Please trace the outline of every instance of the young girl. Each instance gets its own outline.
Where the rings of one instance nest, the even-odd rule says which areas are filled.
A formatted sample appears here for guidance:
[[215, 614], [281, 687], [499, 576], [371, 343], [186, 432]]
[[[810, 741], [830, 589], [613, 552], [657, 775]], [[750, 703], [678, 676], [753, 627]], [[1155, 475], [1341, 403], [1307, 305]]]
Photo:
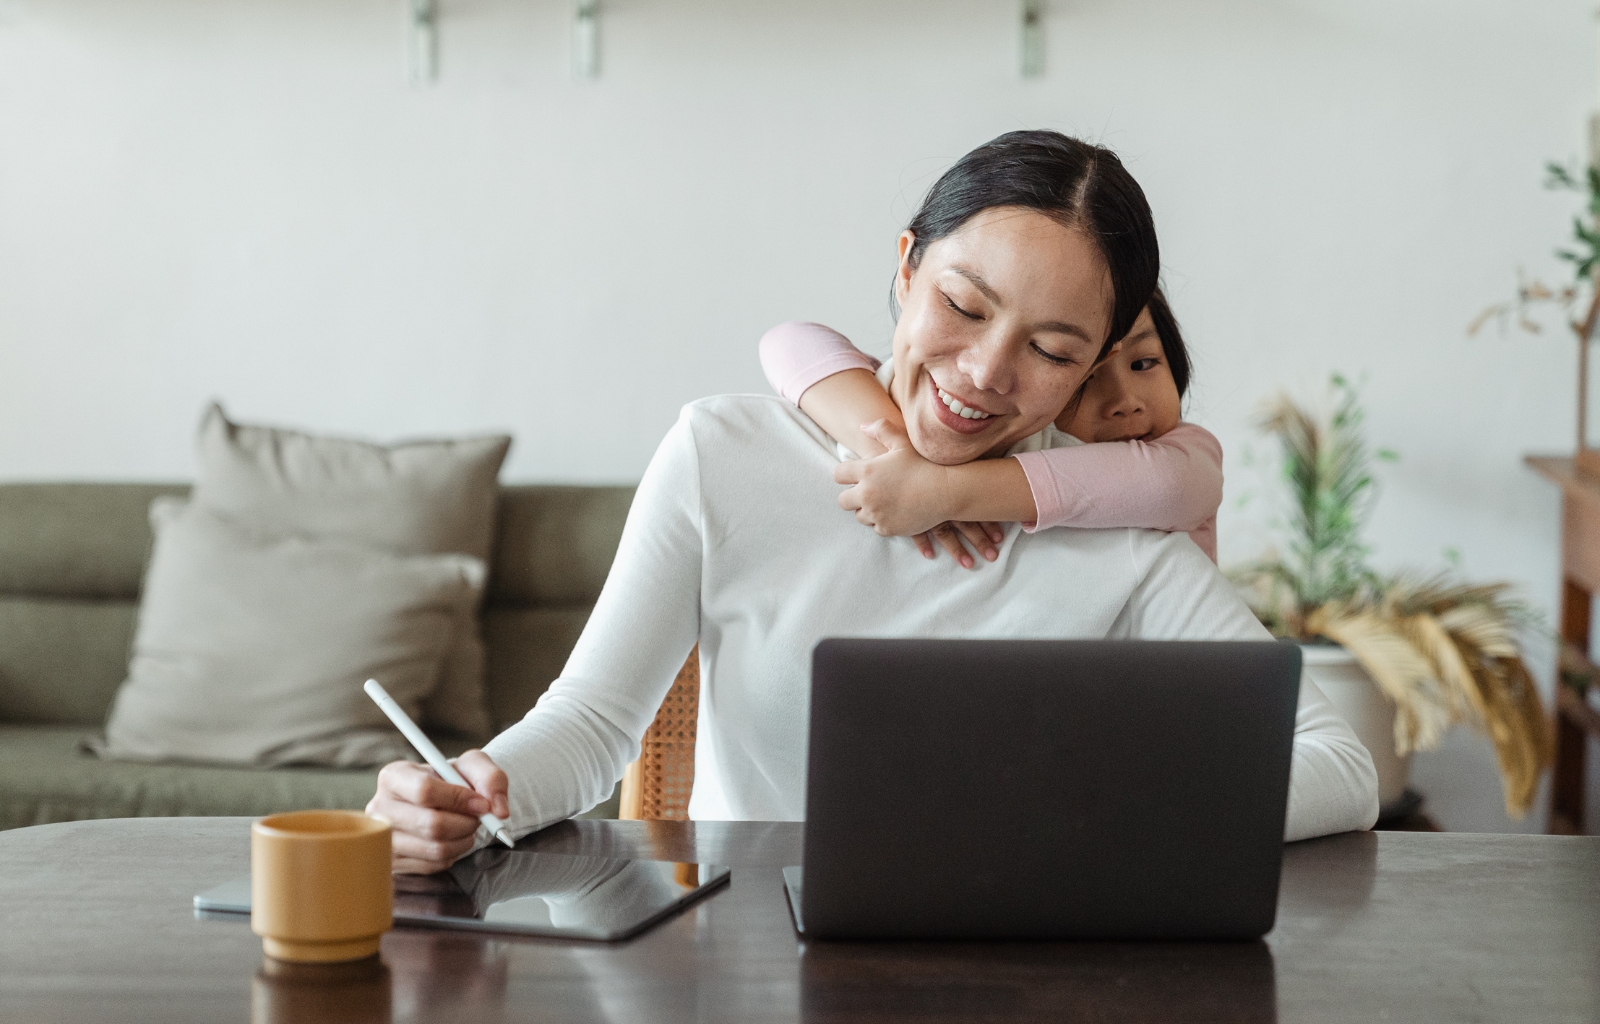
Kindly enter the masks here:
[[[896, 443], [896, 458], [879, 459], [905, 431], [899, 413], [873, 374], [880, 363], [859, 351], [843, 336], [819, 324], [792, 322], [773, 327], [759, 342], [763, 370], [773, 387], [864, 461], [841, 467], [835, 479], [853, 485], [841, 495], [841, 504], [883, 535], [913, 535], [925, 557], [936, 557], [929, 532], [948, 521], [990, 562], [1003, 535], [996, 523], [1019, 521], [1030, 531], [1059, 526], [1086, 528], [1136, 527], [1185, 532], [1215, 562], [1215, 516], [1222, 497], [1221, 447], [1206, 429], [1180, 421], [1191, 366], [1178, 326], [1159, 288], [1130, 332], [1097, 368], [1055, 423], [1060, 430], [1086, 443], [947, 467], [920, 458], [909, 446]], [[939, 530], [938, 539], [964, 567], [976, 564], [951, 530]], [[945, 403], [960, 416], [959, 402], [949, 398]]]

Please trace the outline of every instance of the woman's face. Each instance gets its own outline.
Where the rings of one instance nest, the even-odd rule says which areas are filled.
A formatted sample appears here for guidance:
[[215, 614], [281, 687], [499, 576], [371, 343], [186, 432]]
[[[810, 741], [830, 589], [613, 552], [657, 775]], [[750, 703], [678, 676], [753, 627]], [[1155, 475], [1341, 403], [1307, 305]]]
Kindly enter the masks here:
[[1147, 310], [1106, 360], [1095, 368], [1079, 395], [1056, 422], [1060, 428], [1085, 442], [1151, 440], [1175, 428], [1181, 419], [1181, 400], [1164, 351]]
[[1004, 454], [1013, 444], [1050, 424], [1086, 377], [1109, 332], [1113, 288], [1102, 255], [1089, 237], [1036, 211], [1004, 206], [978, 213], [952, 235], [929, 244], [915, 270], [906, 259], [914, 237], [907, 231], [900, 238], [901, 261], [894, 288], [902, 310], [894, 335], [892, 397], [901, 410], [913, 445], [928, 460], [949, 466]]

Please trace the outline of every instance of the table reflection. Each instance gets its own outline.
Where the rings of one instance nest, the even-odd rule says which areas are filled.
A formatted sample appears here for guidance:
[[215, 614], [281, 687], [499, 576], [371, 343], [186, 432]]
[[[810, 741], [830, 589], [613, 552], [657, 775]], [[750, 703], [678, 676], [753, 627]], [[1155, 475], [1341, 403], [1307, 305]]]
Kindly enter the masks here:
[[378, 955], [358, 961], [328, 964], [286, 962], [264, 957], [252, 982], [252, 1024], [387, 1024], [392, 1021], [392, 978], [389, 968]]
[[1271, 1024], [1277, 1020], [1274, 960], [1264, 942], [1115, 943], [996, 942], [992, 943], [814, 942], [804, 944], [801, 961], [801, 1019], [812, 1024], [845, 1020], [909, 1021], [930, 1019], [1050, 1019], [1159, 1020], [1173, 1024], [1220, 1021]]
[[[508, 943], [469, 933], [400, 928], [385, 937], [382, 955], [393, 971], [392, 999], [395, 1021], [428, 1024], [464, 1018], [463, 1008], [486, 1010], [504, 1006], [511, 969]], [[497, 1019], [497, 1013], [490, 1012], [488, 1020]]]

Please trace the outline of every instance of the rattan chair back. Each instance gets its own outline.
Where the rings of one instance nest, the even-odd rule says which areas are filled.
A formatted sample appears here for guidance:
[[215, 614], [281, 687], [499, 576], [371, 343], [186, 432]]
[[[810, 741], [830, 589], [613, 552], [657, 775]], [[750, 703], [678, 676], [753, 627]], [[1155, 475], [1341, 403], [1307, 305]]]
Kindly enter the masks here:
[[694, 781], [694, 763], [700, 680], [700, 666], [697, 646], [690, 654], [665, 698], [655, 719], [644, 735], [640, 757], [627, 767], [622, 783], [619, 818], [639, 820], [683, 820], [688, 818], [688, 804]]

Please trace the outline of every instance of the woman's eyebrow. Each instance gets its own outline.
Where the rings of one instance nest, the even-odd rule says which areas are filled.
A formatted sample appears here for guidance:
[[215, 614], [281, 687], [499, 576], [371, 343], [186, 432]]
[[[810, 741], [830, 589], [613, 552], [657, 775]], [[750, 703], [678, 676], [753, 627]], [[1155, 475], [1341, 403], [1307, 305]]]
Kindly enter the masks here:
[[979, 291], [996, 304], [1002, 304], [1001, 297], [979, 274], [972, 270], [958, 264], [952, 264], [949, 268], [971, 282]]
[[1036, 326], [1036, 330], [1042, 332], [1068, 334], [1089, 342], [1093, 343], [1093, 339], [1079, 326], [1069, 323], [1058, 321], [1047, 321]]

